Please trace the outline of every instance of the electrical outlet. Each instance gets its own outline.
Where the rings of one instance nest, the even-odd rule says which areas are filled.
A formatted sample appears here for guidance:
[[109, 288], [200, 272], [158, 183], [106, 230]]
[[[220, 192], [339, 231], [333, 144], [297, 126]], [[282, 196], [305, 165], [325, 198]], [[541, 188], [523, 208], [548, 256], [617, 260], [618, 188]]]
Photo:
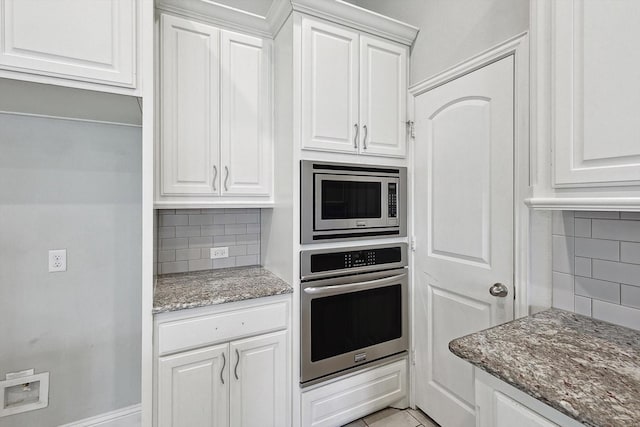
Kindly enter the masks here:
[[49, 250], [49, 272], [63, 272], [67, 270], [67, 256], [66, 249], [59, 250]]
[[226, 258], [229, 256], [228, 247], [216, 247], [210, 249], [210, 258], [213, 259], [222, 258]]

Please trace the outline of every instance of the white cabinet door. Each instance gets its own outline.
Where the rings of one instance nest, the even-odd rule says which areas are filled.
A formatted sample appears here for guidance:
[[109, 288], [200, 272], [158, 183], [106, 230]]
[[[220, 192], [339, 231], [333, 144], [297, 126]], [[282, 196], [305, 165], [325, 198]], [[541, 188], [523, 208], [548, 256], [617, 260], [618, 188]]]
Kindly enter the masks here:
[[271, 174], [273, 159], [271, 144], [272, 135], [271, 126], [271, 114], [272, 108], [270, 92], [270, 42], [262, 39], [223, 30], [221, 44], [221, 163], [222, 195], [269, 195], [271, 190]]
[[302, 19], [302, 67], [301, 71], [302, 87], [302, 148], [341, 152], [356, 153], [358, 144], [358, 79], [359, 73], [358, 50], [358, 33], [331, 24], [320, 22], [307, 18]]
[[276, 332], [233, 342], [229, 346], [233, 364], [230, 368], [231, 387], [230, 408], [230, 426], [235, 427], [285, 427], [289, 425], [288, 404], [289, 399], [287, 365], [287, 331]]
[[158, 364], [158, 427], [190, 427], [194, 426], [205, 427], [218, 427], [228, 425], [229, 419], [228, 407], [229, 403], [229, 361], [228, 344], [215, 346], [160, 358]]
[[359, 112], [361, 131], [360, 153], [377, 155], [402, 157], [406, 155], [406, 128], [407, 54], [408, 50], [405, 46], [364, 35], [360, 35], [360, 108]]
[[126, 87], [135, 87], [136, 59], [136, 28], [137, 0], [63, 0], [53, 1], [31, 0], [0, 0], [0, 39], [2, 43], [0, 50], [0, 68], [49, 76], [60, 77]]
[[161, 94], [160, 98], [161, 118], [160, 152], [161, 166], [161, 191], [163, 195], [187, 195], [191, 194], [210, 195], [218, 194], [220, 189], [219, 148], [219, 29], [176, 17], [163, 14], [161, 18]]
[[637, 75], [640, 64], [640, 52], [637, 48], [640, 32], [638, 21], [640, 14], [640, 3], [636, 0], [575, 0], [575, 1], [552, 1], [553, 40], [552, 45], [554, 65], [552, 77], [553, 81], [553, 113], [555, 125], [553, 137], [554, 171], [554, 183], [556, 187], [602, 186], [640, 184], [640, 105], [637, 100], [640, 95], [640, 80]]

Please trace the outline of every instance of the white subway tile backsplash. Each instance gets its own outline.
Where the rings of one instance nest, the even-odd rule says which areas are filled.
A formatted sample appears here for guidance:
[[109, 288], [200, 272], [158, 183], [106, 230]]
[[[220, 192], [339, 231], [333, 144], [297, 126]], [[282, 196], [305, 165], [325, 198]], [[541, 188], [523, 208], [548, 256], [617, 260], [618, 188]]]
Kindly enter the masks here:
[[621, 242], [621, 246], [620, 250], [621, 250], [620, 258], [621, 262], [629, 263], [640, 264], [640, 243]]
[[575, 233], [574, 233], [576, 237], [584, 237], [591, 238], [591, 219], [576, 218], [574, 228]]
[[201, 226], [201, 236], [213, 236], [224, 235], [225, 233], [225, 226], [221, 224], [219, 225], [205, 225]]
[[556, 235], [573, 236], [574, 234], [574, 219], [572, 211], [553, 211], [552, 214], [552, 234]]
[[592, 269], [592, 276], [596, 278], [633, 285], [640, 286], [640, 265], [605, 261], [597, 260], [593, 260]]
[[180, 249], [175, 251], [175, 257], [176, 261], [188, 260], [199, 259], [201, 258], [201, 250], [198, 248], [191, 248], [187, 249]]
[[591, 258], [584, 258], [575, 256], [575, 275], [580, 276], [587, 277], [591, 277]]
[[619, 219], [619, 212], [597, 211], [575, 211], [574, 214], [575, 218], [596, 218], [615, 219]]
[[230, 257], [228, 258], [214, 259], [213, 262], [213, 267], [214, 269], [221, 268], [225, 268], [236, 267], [236, 262], [235, 264], [236, 258], [234, 257]]
[[246, 224], [229, 224], [225, 225], [225, 235], [231, 235], [246, 234], [247, 232], [247, 228]]
[[178, 237], [189, 237], [200, 236], [200, 227], [198, 226], [176, 226], [175, 229], [175, 236]]
[[575, 294], [595, 299], [603, 300], [615, 303], [620, 303], [620, 284], [616, 283], [599, 280], [576, 276], [575, 279]]
[[188, 215], [160, 215], [160, 226], [163, 227], [169, 226], [188, 225]]
[[[640, 330], [640, 212], [570, 212], [553, 214], [553, 306], [575, 311], [576, 313], [635, 328]], [[565, 258], [571, 245], [574, 241], [574, 275], [557, 271], [566, 269]], [[565, 219], [573, 217], [573, 236], [565, 230], [566, 226]], [[573, 302], [568, 300], [573, 294]]]
[[626, 285], [622, 284], [621, 287], [621, 303], [622, 305], [640, 309], [640, 287]]
[[167, 239], [160, 239], [160, 248], [164, 250], [173, 250], [187, 248], [188, 246], [188, 238], [171, 238]]
[[[215, 268], [224, 268], [245, 265], [254, 265], [260, 263], [260, 209], [178, 209], [176, 210], [158, 210], [159, 226], [157, 230], [158, 251], [156, 257], [157, 266], [156, 271], [160, 274], [194, 271]], [[229, 246], [229, 258], [211, 260], [210, 254], [211, 247]]]
[[575, 306], [575, 312], [582, 315], [587, 316], [591, 316], [591, 311], [592, 299], [576, 295], [574, 304]]
[[564, 236], [554, 236], [552, 238], [553, 249], [552, 256], [552, 263], [553, 271], [558, 272], [572, 274], [574, 273], [574, 244], [573, 239], [569, 239]]
[[552, 303], [553, 307], [561, 309], [573, 311], [574, 309], [574, 278], [572, 275], [563, 273], [553, 272], [552, 278], [553, 284]]
[[618, 261], [619, 259], [619, 241], [582, 238], [575, 238], [575, 254], [576, 256], [593, 258]]
[[640, 310], [632, 308], [597, 300], [592, 300], [592, 316], [595, 318], [613, 323], [634, 329], [640, 330]]
[[188, 261], [189, 265], [188, 267], [190, 272], [191, 271], [196, 271], [212, 269], [212, 260], [210, 259], [194, 259], [196, 260], [192, 260]]
[[213, 215], [211, 214], [198, 214], [196, 215], [189, 215], [189, 225], [212, 225], [213, 223]]
[[614, 221], [600, 220], [592, 220], [592, 237], [597, 238], [624, 241], [640, 242], [640, 228], [638, 225], [637, 221], [625, 220]]
[[257, 265], [259, 264], [259, 257], [256, 255], [246, 255], [244, 256], [237, 256], [236, 259], [236, 266], [240, 266]]
[[640, 220], [640, 212], [621, 212], [621, 219], [636, 220]]

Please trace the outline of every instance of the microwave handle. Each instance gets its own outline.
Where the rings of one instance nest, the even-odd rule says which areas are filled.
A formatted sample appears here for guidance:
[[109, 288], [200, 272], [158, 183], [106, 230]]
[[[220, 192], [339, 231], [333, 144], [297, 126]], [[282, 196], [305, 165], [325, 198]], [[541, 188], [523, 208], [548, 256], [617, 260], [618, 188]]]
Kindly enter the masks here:
[[379, 287], [387, 283], [392, 283], [395, 281], [400, 280], [406, 277], [406, 273], [402, 274], [368, 281], [350, 284], [315, 287], [309, 287], [304, 289], [304, 292], [311, 295], [321, 295], [325, 296], [339, 294], [351, 291], [356, 291], [369, 289]]

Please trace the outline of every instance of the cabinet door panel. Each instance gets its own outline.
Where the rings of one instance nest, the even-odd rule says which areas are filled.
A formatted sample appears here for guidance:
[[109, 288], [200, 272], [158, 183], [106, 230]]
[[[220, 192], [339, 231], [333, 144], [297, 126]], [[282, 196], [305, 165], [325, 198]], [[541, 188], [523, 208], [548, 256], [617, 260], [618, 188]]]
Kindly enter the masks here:
[[228, 425], [229, 386], [229, 364], [228, 343], [217, 346], [211, 347], [160, 358], [158, 364], [158, 427], [190, 427], [195, 426], [208, 427], [216, 427]]
[[0, 52], [0, 67], [14, 70], [95, 82], [127, 87], [135, 87], [136, 21], [137, 2], [129, 0], [113, 0], [93, 1], [89, 7], [86, 0], [63, 0], [55, 1], [29, 0], [0, 0], [0, 26], [2, 45]]
[[227, 31], [222, 31], [221, 59], [222, 71], [221, 79], [222, 91], [221, 124], [221, 186], [223, 195], [269, 195], [272, 164], [271, 133], [270, 60], [270, 42], [257, 38]]
[[162, 54], [161, 77], [161, 150], [162, 194], [196, 194], [213, 195], [219, 192], [220, 173], [218, 165], [219, 161], [219, 123], [218, 118], [219, 78], [219, 31], [215, 28], [167, 15], [161, 15], [161, 50]]
[[302, 24], [302, 148], [346, 152], [357, 152], [358, 96], [358, 76], [359, 72], [358, 53], [358, 34], [340, 27], [304, 18]]
[[360, 39], [360, 123], [362, 130], [360, 153], [390, 156], [406, 156], [406, 110], [407, 48], [390, 42], [363, 35]]
[[288, 416], [288, 403], [289, 398], [287, 390], [288, 379], [287, 370], [287, 331], [282, 331], [241, 340], [230, 343], [230, 350], [233, 364], [230, 369], [231, 387], [230, 426], [235, 427], [283, 427], [289, 425]]
[[637, 41], [640, 37], [640, 28], [637, 24], [637, 18], [640, 14], [640, 3], [635, 0], [621, 0], [613, 2], [606, 0], [553, 1], [553, 52], [555, 64], [553, 78], [555, 82], [553, 95], [555, 125], [554, 136], [554, 184], [558, 187], [631, 185], [640, 183], [640, 112], [640, 81], [637, 77], [637, 71], [640, 66], [640, 52], [637, 48]]

